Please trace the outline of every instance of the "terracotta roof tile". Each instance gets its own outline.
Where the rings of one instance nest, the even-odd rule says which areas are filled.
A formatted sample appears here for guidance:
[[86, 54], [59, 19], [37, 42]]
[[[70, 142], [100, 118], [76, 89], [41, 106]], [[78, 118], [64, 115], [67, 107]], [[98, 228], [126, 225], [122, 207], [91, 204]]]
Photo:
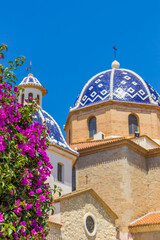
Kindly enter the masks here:
[[134, 221], [130, 224], [130, 227], [145, 225], [153, 224], [157, 224], [159, 223], [160, 225], [160, 211], [156, 211], [158, 212], [153, 212], [149, 213], [146, 215], [145, 215], [142, 217]]
[[111, 143], [115, 142], [120, 141], [125, 138], [119, 137], [121, 138], [117, 138], [107, 139], [101, 140], [91, 141], [83, 142], [72, 144], [69, 146], [74, 150], [76, 147], [78, 151], [79, 150], [80, 150], [94, 147], [100, 145], [108, 144]]

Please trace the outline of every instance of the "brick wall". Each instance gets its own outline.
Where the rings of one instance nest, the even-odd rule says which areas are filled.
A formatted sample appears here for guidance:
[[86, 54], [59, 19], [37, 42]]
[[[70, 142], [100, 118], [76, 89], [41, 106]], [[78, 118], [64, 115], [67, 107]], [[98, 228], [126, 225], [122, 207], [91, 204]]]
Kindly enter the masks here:
[[160, 139], [160, 115], [158, 110], [149, 105], [148, 107], [134, 104], [127, 105], [126, 103], [118, 105], [116, 103], [109, 105], [109, 103], [92, 106], [88, 108], [77, 110], [79, 111], [73, 111], [69, 120], [66, 125], [67, 142], [68, 140], [68, 133], [70, 128], [71, 136], [71, 141], [72, 143], [84, 141], [88, 140], [89, 136], [88, 131], [88, 119], [92, 116], [96, 116], [97, 120], [97, 132], [102, 131], [105, 135], [105, 137], [110, 136], [121, 136], [125, 137], [129, 135], [128, 124], [128, 118], [129, 114], [133, 113], [137, 115], [139, 120], [139, 130], [141, 135], [147, 135], [154, 139]]

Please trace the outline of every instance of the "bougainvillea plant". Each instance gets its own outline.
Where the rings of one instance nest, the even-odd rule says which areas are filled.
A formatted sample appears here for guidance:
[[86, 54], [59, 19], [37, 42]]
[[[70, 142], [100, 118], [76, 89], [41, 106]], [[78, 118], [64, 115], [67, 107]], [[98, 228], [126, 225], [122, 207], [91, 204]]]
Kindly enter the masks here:
[[[35, 240], [46, 239], [49, 229], [47, 221], [50, 211], [53, 210], [52, 205], [52, 192], [46, 181], [51, 172], [52, 166], [46, 153], [46, 150], [48, 146], [47, 135], [48, 137], [46, 126], [41, 124], [32, 122], [32, 117], [37, 110], [36, 100], [29, 99], [29, 103], [23, 105], [18, 103], [19, 90], [16, 86], [16, 77], [13, 71], [23, 64], [25, 57], [21, 56], [13, 61], [8, 62], [7, 67], [1, 64], [0, 65], [0, 239], [9, 240], [15, 239], [18, 240], [33, 239]], [[4, 52], [8, 47], [3, 43], [0, 47], [0, 61], [3, 62]]]

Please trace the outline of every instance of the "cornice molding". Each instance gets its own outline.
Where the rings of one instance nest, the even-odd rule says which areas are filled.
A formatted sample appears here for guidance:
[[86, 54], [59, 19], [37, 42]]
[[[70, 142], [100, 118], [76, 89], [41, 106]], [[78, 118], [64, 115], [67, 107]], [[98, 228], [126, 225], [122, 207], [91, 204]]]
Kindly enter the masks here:
[[128, 139], [122, 138], [124, 139], [118, 139], [117, 141], [113, 142], [108, 142], [104, 143], [104, 142], [100, 145], [95, 146], [87, 147], [83, 149], [79, 149], [78, 151], [80, 154], [80, 156], [84, 156], [96, 153], [101, 152], [108, 150], [119, 148], [125, 146], [129, 147], [131, 149], [141, 155], [147, 158], [155, 157], [160, 156], [160, 147], [157, 146], [157, 148], [147, 150], [141, 146], [136, 143], [131, 140], [133, 139]]
[[89, 193], [94, 196], [94, 197], [103, 207], [110, 216], [111, 217], [115, 220], [119, 218], [118, 217], [112, 210], [104, 200], [103, 202], [103, 199], [91, 188], [88, 187], [81, 189], [73, 191], [73, 192], [63, 195], [62, 196], [58, 198], [53, 200], [53, 204], [59, 202], [65, 201], [73, 197], [76, 197], [82, 194]]
[[61, 228], [62, 226], [62, 224], [55, 222], [52, 220], [48, 219], [48, 224], [51, 226], [58, 227], [56, 228]]
[[145, 224], [137, 226], [129, 226], [129, 231], [132, 233], [149, 232], [160, 231], [160, 223], [155, 224], [157, 223], [153, 224]]
[[103, 143], [102, 145], [94, 146], [92, 147], [79, 150], [78, 151], [80, 154], [80, 156], [83, 156], [92, 154], [104, 151], [113, 149], [118, 148], [125, 146], [127, 146], [131, 149], [144, 156], [146, 156], [148, 151], [142, 147], [140, 146], [128, 139], [123, 139], [121, 140], [117, 140], [116, 142], [112, 142], [110, 143], [106, 142], [106, 144]]
[[47, 92], [46, 88], [45, 88], [42, 86], [29, 83], [26, 84], [22, 84], [17, 87], [24, 88], [33, 88], [38, 89], [42, 91], [42, 96], [44, 96], [48, 93]]

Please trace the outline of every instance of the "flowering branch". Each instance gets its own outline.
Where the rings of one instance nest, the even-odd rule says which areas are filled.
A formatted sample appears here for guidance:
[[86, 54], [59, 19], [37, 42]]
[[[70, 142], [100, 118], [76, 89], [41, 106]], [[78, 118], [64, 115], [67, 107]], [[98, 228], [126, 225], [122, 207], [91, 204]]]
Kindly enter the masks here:
[[[46, 126], [38, 123], [32, 123], [32, 118], [37, 110], [36, 100], [29, 100], [31, 104], [19, 104], [17, 98], [19, 94], [19, 90], [16, 86], [16, 77], [12, 70], [16, 70], [18, 66], [21, 66], [25, 60], [25, 56], [20, 56], [14, 61], [10, 61], [8, 67], [5, 67], [0, 63], [0, 200], [0, 239], [13, 240], [11, 239], [22, 240], [33, 239], [35, 240], [46, 239], [49, 229], [47, 221], [50, 211], [53, 211], [52, 202], [52, 191], [55, 192], [55, 189], [51, 190], [49, 186], [46, 182], [48, 176], [50, 176], [51, 170], [53, 168], [49, 161], [46, 151], [48, 144], [47, 137], [48, 135]], [[3, 60], [4, 56], [4, 51], [9, 49], [3, 43], [0, 47], [0, 60]]]

